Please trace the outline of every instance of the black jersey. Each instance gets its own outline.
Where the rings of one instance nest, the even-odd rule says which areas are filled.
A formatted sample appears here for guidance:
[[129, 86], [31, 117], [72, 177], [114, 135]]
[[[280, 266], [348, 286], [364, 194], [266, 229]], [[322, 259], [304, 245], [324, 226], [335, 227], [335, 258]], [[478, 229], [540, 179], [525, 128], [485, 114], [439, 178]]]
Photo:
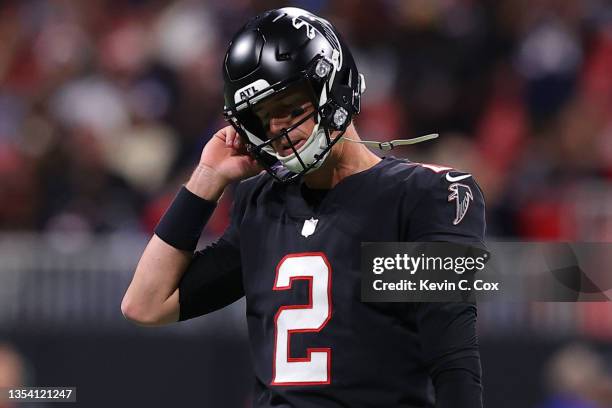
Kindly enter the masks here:
[[184, 320], [211, 312], [246, 295], [248, 328], [255, 375], [254, 407], [432, 407], [437, 392], [436, 381], [445, 372], [455, 372], [463, 367], [458, 361], [469, 361], [474, 386], [480, 388], [480, 365], [475, 327], [476, 306], [469, 303], [366, 303], [360, 301], [360, 246], [362, 242], [415, 241], [483, 242], [485, 230], [484, 205], [481, 191], [471, 176], [446, 168], [409, 162], [393, 158], [385, 158], [373, 167], [344, 179], [325, 194], [306, 194], [300, 181], [285, 186], [263, 174], [242, 182], [236, 190], [231, 225], [217, 242], [197, 253], [180, 283], [180, 319]]

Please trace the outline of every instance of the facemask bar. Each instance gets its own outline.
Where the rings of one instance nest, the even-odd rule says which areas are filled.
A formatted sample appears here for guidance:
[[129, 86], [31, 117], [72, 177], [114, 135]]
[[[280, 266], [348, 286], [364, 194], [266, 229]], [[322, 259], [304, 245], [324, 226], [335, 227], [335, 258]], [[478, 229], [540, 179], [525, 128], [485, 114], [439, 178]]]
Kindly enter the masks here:
[[[305, 80], [299, 79], [283, 85], [276, 92], [271, 87], [258, 93], [261, 97], [250, 98], [239, 104], [239, 108], [226, 112], [226, 116], [234, 116], [240, 125], [244, 127], [246, 131], [252, 135], [256, 136], [257, 140], [263, 142], [268, 140], [269, 123], [268, 123], [256, 113], [258, 106], [266, 101], [268, 97], [272, 97], [283, 93], [295, 87], [302, 86], [308, 86], [307, 92], [311, 93], [310, 87]], [[312, 103], [316, 107], [316, 101], [313, 95], [308, 95], [308, 101]]]
[[[224, 108], [224, 116], [242, 137], [250, 154], [279, 182], [288, 182], [316, 167], [337, 141], [341, 139], [350, 121], [350, 115], [330, 98], [333, 79], [336, 71], [334, 63], [322, 56], [313, 61], [308, 68], [292, 78], [276, 83], [257, 92], [248, 98], [241, 101], [232, 108]], [[299, 80], [305, 80], [310, 87], [313, 95], [319, 95], [317, 99], [312, 101], [315, 108], [312, 112], [288, 128], [275, 135], [267, 140], [267, 134], [262, 138], [247, 129], [241, 121], [239, 112], [248, 109], [254, 116], [253, 107], [269, 95], [279, 93], [296, 84]], [[323, 131], [327, 146], [317, 155], [312, 163], [306, 165], [289, 137], [289, 133], [309, 119], [314, 117], [318, 132]], [[302, 168], [298, 173], [294, 173], [284, 168], [271, 146], [273, 142], [283, 137], [287, 139], [292, 152]], [[335, 122], [334, 114], [341, 110], [346, 114], [346, 120], [338, 126]], [[321, 84], [322, 88], [319, 93], [313, 88], [313, 81]], [[330, 134], [333, 130], [342, 132], [333, 140]], [[322, 70], [326, 73], [321, 76], [321, 67], [326, 65], [330, 65], [327, 70]], [[255, 139], [261, 142], [256, 144], [249, 137], [249, 133]], [[262, 125], [261, 131], [265, 132]], [[315, 131], [311, 137], [315, 137]]]
[[[322, 111], [330, 106], [332, 102], [328, 101], [325, 105], [321, 106], [310, 113], [288, 128], [283, 130], [278, 134], [258, 145], [253, 144], [245, 133], [246, 131], [234, 117], [228, 117], [230, 123], [241, 137], [247, 146], [248, 152], [279, 182], [288, 182], [298, 177], [316, 167], [334, 145], [341, 139], [345, 132], [347, 126], [344, 127], [339, 135], [332, 140], [330, 130], [326, 125], [322, 127], [327, 141], [327, 145], [323, 151], [317, 155], [314, 161], [308, 165], [306, 165], [289, 137], [289, 133], [308, 120], [313, 117], [320, 116]], [[265, 146], [271, 148], [271, 144], [282, 137], [286, 138], [293, 153], [303, 168], [299, 173], [293, 173], [285, 169], [280, 162], [272, 163], [278, 159], [264, 150]], [[282, 176], [280, 175], [284, 172], [289, 173]]]
[[275, 163], [271, 164], [270, 161], [266, 161], [266, 158], [258, 157], [258, 154], [261, 154], [261, 150], [251, 143], [248, 144], [247, 149], [258, 161], [271, 176], [277, 181], [281, 183], [289, 183], [293, 181], [317, 166], [318, 164], [326, 155], [338, 141], [342, 139], [346, 129], [342, 131], [338, 136], [331, 140], [330, 132], [328, 128], [323, 128], [328, 144], [322, 152], [316, 156], [316, 159], [311, 164], [306, 166], [297, 153], [298, 160], [304, 169], [296, 174], [286, 169], [279, 161]]
[[[313, 117], [315, 122], [318, 125], [321, 108], [317, 109], [315, 108], [313, 111], [302, 118], [297, 122], [287, 128], [283, 128], [280, 133], [269, 137], [267, 135], [266, 139], [258, 138], [262, 142], [258, 144], [254, 144], [247, 135], [248, 129], [241, 123], [239, 119], [229, 115], [225, 117], [233, 126], [236, 130], [241, 130], [240, 134], [257, 149], [262, 150], [267, 154], [274, 155], [274, 150], [272, 146], [273, 143], [281, 138], [286, 138], [295, 155], [297, 152], [289, 137], [289, 133]], [[310, 102], [315, 106], [316, 102], [313, 98], [310, 98]], [[262, 127], [262, 131], [266, 131], [266, 129]], [[300, 161], [302, 160], [298, 157]]]
[[246, 109], [252, 110], [256, 103], [270, 95], [280, 93], [297, 84], [302, 80], [309, 84], [314, 95], [318, 93], [312, 86], [312, 81], [318, 82], [324, 85], [331, 75], [329, 73], [322, 77], [317, 75], [317, 62], [326, 58], [322, 56], [312, 61], [310, 65], [306, 69], [287, 79], [275, 83], [267, 87], [256, 92], [252, 95], [236, 103], [234, 107], [224, 107], [224, 116], [227, 118], [232, 116], [238, 119], [240, 112]]

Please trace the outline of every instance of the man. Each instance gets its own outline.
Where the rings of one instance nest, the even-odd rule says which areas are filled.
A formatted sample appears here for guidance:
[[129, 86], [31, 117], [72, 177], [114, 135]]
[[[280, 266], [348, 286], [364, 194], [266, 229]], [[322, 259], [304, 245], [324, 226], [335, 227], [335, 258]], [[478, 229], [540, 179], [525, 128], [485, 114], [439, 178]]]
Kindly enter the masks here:
[[[482, 242], [484, 234], [484, 203], [479, 189], [470, 175], [461, 175], [448, 168], [422, 165], [392, 158], [381, 159], [365, 147], [351, 120], [360, 110], [360, 96], [366, 87], [344, 42], [330, 23], [301, 9], [285, 8], [267, 12], [250, 21], [232, 40], [224, 61], [226, 115], [232, 126], [219, 130], [203, 149], [200, 163], [160, 222], [139, 263], [121, 306], [126, 318], [145, 325], [165, 324], [210, 313], [246, 295], [249, 334], [255, 374], [254, 407], [481, 407], [480, 363], [475, 329], [476, 307], [468, 303], [365, 303], [360, 300], [360, 243], [382, 241], [429, 241]], [[199, 235], [221, 194], [230, 183], [243, 179], [236, 189], [231, 224], [220, 239], [202, 251], [194, 252]], [[449, 198], [451, 184], [458, 179], [474, 196], [463, 208]]]

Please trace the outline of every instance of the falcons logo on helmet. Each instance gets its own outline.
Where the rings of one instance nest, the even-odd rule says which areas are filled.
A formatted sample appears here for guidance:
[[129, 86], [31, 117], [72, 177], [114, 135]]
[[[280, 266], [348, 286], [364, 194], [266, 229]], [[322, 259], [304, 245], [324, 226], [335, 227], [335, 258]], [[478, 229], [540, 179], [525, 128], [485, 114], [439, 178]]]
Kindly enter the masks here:
[[459, 224], [467, 213], [470, 203], [473, 199], [473, 195], [472, 191], [470, 187], [464, 184], [458, 183], [453, 183], [448, 188], [451, 193], [449, 194], [448, 199], [449, 202], [456, 201], [456, 215], [453, 221], [453, 225]]

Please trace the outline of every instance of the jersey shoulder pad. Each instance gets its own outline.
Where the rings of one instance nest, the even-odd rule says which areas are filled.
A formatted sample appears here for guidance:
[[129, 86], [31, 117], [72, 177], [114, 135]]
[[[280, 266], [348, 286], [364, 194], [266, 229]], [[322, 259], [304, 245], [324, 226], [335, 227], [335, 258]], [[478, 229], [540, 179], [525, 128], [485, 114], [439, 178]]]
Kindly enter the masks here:
[[446, 166], [418, 163], [411, 163], [413, 167], [412, 172], [406, 176], [404, 185], [406, 197], [410, 204], [411, 212], [412, 237], [417, 238], [423, 236], [438, 237], [469, 236], [480, 241], [484, 239], [486, 225], [485, 216], [485, 206], [483, 194], [472, 174], [454, 169]]

